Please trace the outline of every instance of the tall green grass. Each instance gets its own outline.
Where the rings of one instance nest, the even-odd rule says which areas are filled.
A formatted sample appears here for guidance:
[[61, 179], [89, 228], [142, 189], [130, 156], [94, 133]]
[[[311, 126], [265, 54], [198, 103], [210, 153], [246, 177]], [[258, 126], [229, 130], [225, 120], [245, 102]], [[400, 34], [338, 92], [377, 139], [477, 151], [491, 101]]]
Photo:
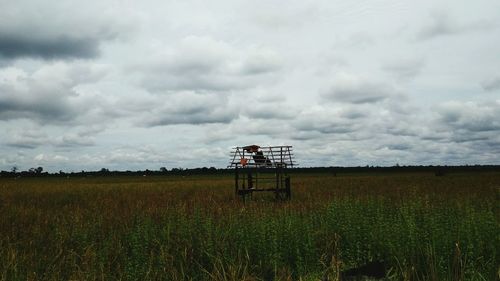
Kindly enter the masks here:
[[341, 270], [358, 266], [372, 260], [385, 260], [389, 267], [388, 280], [498, 280], [500, 237], [498, 204], [500, 173], [482, 174], [453, 174], [442, 177], [424, 174], [390, 175], [340, 175], [336, 177], [325, 175], [302, 175], [293, 177], [294, 199], [289, 202], [274, 202], [264, 195], [246, 203], [233, 199], [231, 177], [185, 177], [38, 179], [0, 179], [0, 280], [318, 280], [322, 279], [339, 280]]

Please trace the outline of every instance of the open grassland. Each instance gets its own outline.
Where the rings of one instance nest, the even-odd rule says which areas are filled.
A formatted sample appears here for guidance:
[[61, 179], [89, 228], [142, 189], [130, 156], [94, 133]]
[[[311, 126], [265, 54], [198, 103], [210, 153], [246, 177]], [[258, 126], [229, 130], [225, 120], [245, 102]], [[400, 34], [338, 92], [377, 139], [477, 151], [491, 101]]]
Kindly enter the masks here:
[[440, 177], [423, 173], [402, 174], [350, 174], [328, 175], [300, 174], [292, 175], [292, 200], [288, 202], [274, 202], [264, 195], [246, 203], [234, 199], [232, 176], [182, 176], [0, 179], [0, 280], [322, 280], [338, 280], [340, 271], [361, 265], [372, 260], [384, 260], [389, 268], [387, 280], [498, 280], [500, 239], [499, 212], [500, 173], [455, 173]]

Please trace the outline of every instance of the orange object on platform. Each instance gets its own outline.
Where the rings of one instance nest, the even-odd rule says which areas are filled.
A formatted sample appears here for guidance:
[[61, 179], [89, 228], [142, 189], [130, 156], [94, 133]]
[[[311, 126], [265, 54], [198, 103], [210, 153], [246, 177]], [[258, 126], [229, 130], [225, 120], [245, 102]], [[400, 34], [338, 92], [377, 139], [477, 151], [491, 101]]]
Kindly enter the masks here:
[[248, 159], [244, 158], [242, 158], [240, 159], [240, 163], [242, 166], [246, 166], [248, 162]]

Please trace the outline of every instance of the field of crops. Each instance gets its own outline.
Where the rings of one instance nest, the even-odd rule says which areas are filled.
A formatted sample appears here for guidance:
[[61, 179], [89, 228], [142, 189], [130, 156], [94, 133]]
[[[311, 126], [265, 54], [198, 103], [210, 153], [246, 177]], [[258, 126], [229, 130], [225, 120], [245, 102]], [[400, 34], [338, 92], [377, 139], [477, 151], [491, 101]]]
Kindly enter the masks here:
[[243, 202], [234, 198], [232, 176], [186, 176], [43, 178], [0, 178], [0, 280], [339, 280], [341, 271], [357, 267], [372, 261], [383, 261], [387, 270], [387, 280], [498, 280], [500, 260], [500, 228], [499, 219], [500, 173], [449, 173], [439, 177], [431, 173], [357, 174], [292, 174], [292, 200], [288, 202], [275, 202], [265, 195]]

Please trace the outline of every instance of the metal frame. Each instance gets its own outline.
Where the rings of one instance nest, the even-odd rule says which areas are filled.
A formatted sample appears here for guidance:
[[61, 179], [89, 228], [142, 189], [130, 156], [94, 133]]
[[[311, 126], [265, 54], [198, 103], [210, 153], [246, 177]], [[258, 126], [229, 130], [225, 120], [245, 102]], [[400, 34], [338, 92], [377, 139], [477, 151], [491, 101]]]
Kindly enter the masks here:
[[235, 195], [243, 198], [252, 197], [253, 192], [274, 192], [276, 200], [287, 200], [291, 199], [291, 186], [290, 177], [287, 172], [289, 168], [296, 166], [292, 151], [292, 146], [272, 146], [262, 147], [254, 145], [239, 147], [234, 147], [231, 153], [231, 161], [228, 168], [234, 168], [235, 172]]

